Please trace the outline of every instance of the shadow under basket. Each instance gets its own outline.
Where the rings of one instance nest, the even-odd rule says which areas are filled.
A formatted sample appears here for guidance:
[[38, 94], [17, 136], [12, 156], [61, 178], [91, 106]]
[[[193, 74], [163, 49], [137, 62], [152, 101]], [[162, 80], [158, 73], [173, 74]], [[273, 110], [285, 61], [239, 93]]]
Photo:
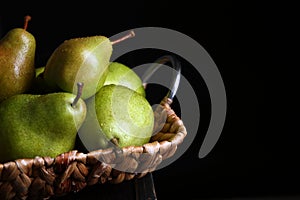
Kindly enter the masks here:
[[171, 98], [166, 97], [160, 102], [160, 106], [154, 111], [155, 119], [155, 128], [158, 133], [152, 136], [150, 142], [141, 146], [131, 146], [120, 149], [112, 148], [95, 150], [87, 153], [83, 153], [75, 150], [61, 154], [54, 158], [48, 157], [36, 157], [32, 159], [19, 159], [5, 163], [0, 164], [0, 200], [17, 199], [47, 199], [54, 197], [63, 196], [72, 192], [78, 192], [86, 187], [97, 184], [117, 184], [126, 181], [143, 177], [148, 173], [154, 171], [163, 160], [173, 156], [177, 149], [177, 146], [182, 143], [187, 134], [186, 129], [182, 121], [170, 106], [172, 102]]

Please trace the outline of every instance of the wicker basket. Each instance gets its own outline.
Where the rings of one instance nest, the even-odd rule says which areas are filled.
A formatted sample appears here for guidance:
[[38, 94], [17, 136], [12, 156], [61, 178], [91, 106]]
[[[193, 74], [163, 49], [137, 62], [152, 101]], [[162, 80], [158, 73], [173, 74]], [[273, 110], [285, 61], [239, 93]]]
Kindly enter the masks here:
[[[48, 199], [52, 197], [61, 196], [65, 195], [71, 192], [77, 192], [88, 186], [107, 183], [116, 184], [133, 179], [144, 177], [148, 173], [154, 171], [163, 160], [174, 155], [178, 145], [182, 143], [187, 134], [186, 129], [181, 119], [179, 118], [171, 107], [172, 101], [176, 91], [172, 89], [164, 99], [160, 103], [161, 106], [155, 110], [155, 129], [159, 128], [158, 133], [151, 137], [150, 142], [142, 146], [132, 146], [119, 149], [115, 148], [101, 149], [85, 153], [75, 150], [64, 153], [54, 158], [48, 157], [36, 157], [32, 159], [19, 159], [6, 163], [0, 164], [0, 200], [13, 199]], [[163, 57], [159, 63], [170, 61], [170, 57]], [[117, 169], [126, 169], [121, 171]]]

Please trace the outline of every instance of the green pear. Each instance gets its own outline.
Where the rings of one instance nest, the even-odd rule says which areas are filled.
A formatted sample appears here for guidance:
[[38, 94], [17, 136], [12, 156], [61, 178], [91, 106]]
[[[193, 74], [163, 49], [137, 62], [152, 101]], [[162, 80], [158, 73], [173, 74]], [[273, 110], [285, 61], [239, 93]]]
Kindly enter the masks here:
[[[44, 77], [47, 84], [51, 87], [55, 88], [60, 88], [64, 91], [72, 93], [75, 91], [76, 82], [81, 82], [85, 84], [85, 90], [83, 91], [82, 98], [86, 99], [94, 95], [103, 85], [107, 75], [107, 69], [111, 58], [113, 48], [112, 45], [120, 41], [110, 41], [110, 39], [102, 35], [93, 36], [83, 37], [66, 40], [56, 48], [47, 61], [45, 66]], [[120, 40], [121, 41], [129, 37], [127, 36]]]
[[106, 137], [102, 132], [100, 125], [97, 119], [97, 116], [95, 106], [95, 100], [94, 98], [90, 98], [86, 100], [85, 100], [87, 108], [87, 112], [85, 120], [78, 132], [78, 135], [80, 139], [81, 144], [83, 144], [84, 148], [83, 150], [93, 151], [98, 149], [101, 148], [106, 148], [109, 146], [109, 142]]
[[152, 108], [147, 99], [135, 91], [124, 86], [111, 84], [103, 86], [95, 95], [95, 96], [87, 101], [88, 112], [90, 113], [81, 127], [78, 133], [81, 140], [88, 150], [92, 150], [98, 148], [105, 148], [112, 142], [118, 147], [135, 146], [139, 146], [149, 142], [153, 130], [154, 122], [154, 116]]
[[43, 75], [45, 68], [45, 66], [43, 66], [41, 67], [35, 68], [35, 75], [36, 79], [37, 77], [41, 77]]
[[0, 83], [1, 87], [0, 94], [0, 102], [14, 95], [24, 93], [30, 89], [35, 73], [34, 60], [35, 62], [36, 41], [34, 36], [26, 30], [28, 21], [30, 20], [30, 16], [26, 16], [24, 28], [15, 28], [10, 30], [0, 41]]
[[146, 96], [144, 87], [141, 78], [137, 75], [135, 71], [134, 71], [129, 67], [121, 63], [117, 62], [111, 62], [109, 66], [108, 67], [108, 73], [104, 83], [104, 85], [114, 84], [117, 85], [122, 85], [127, 87], [139, 93], [143, 96], [145, 97]]
[[60, 154], [74, 149], [77, 132], [84, 120], [86, 115], [86, 105], [83, 99], [80, 98], [80, 92], [76, 95], [64, 92], [41, 95], [21, 94], [13, 96], [1, 102], [0, 107], [0, 162], [5, 162], [21, 158], [33, 158], [37, 156], [47, 156], [54, 157]]

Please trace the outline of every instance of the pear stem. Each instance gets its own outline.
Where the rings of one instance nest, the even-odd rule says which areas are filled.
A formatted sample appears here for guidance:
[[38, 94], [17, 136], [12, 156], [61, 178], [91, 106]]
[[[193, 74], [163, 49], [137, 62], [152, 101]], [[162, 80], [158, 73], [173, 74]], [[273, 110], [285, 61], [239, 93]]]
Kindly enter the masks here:
[[78, 82], [77, 85], [78, 91], [77, 89], [77, 94], [72, 104], [70, 105], [74, 108], [75, 107], [78, 101], [82, 95], [82, 91], [83, 87], [84, 84], [82, 82]]
[[24, 28], [23, 26], [24, 30], [27, 30], [28, 24], [28, 23], [31, 19], [31, 16], [27, 15], [24, 17]]
[[119, 146], [119, 144], [117, 143], [119, 143], [117, 138], [113, 138], [109, 141], [112, 142], [114, 145]]
[[116, 44], [125, 40], [131, 38], [135, 36], [135, 34], [133, 30], [131, 30], [128, 34], [116, 40], [112, 41], [111, 42], [112, 45]]

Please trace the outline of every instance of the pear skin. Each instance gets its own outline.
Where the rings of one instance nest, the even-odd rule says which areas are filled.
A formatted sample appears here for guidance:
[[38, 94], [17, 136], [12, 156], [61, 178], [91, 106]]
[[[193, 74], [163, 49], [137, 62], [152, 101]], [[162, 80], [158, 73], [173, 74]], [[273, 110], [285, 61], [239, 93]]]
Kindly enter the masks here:
[[65, 41], [57, 47], [51, 55], [46, 64], [44, 74], [44, 78], [49, 87], [54, 88], [60, 88], [64, 91], [72, 93], [75, 91], [77, 82], [83, 82], [85, 85], [85, 90], [83, 91], [82, 98], [87, 99], [96, 93], [104, 83], [107, 73], [107, 69], [112, 52], [112, 45], [110, 41], [107, 37], [99, 35], [100, 36], [93, 36], [78, 38], [73, 38]]
[[0, 41], [0, 83], [1, 87], [0, 92], [0, 102], [16, 94], [24, 93], [29, 90], [33, 81], [35, 74], [35, 66], [34, 68], [36, 45], [36, 41], [34, 36], [23, 28], [14, 28], [7, 33]]
[[[81, 140], [86, 147], [93, 147], [94, 150], [99, 144], [98, 148], [105, 148], [113, 142], [117, 147], [140, 146], [148, 142], [153, 133], [154, 119], [153, 109], [145, 97], [133, 90], [121, 85], [110, 84], [104, 86], [96, 93], [95, 97], [88, 100], [87, 105], [89, 112], [93, 111], [92, 118], [86, 118], [86, 120], [79, 131]], [[89, 130], [98, 130], [95, 135], [95, 131], [91, 132]], [[91, 140], [93, 144], [89, 143]], [[105, 138], [106, 142], [102, 139]], [[106, 146], [101, 146], [102, 144]]]
[[121, 63], [117, 62], [111, 62], [109, 66], [108, 67], [108, 72], [104, 85], [114, 84], [117, 85], [122, 85], [127, 87], [137, 92], [143, 96], [145, 97], [146, 96], [144, 87], [141, 78], [129, 67]]
[[59, 88], [63, 91], [74, 93], [76, 90], [76, 83], [81, 82], [85, 84], [85, 90], [83, 91], [82, 98], [87, 99], [96, 94], [103, 85], [108, 73], [108, 68], [114, 45], [127, 39], [135, 36], [135, 32], [131, 31], [128, 34], [116, 40], [112, 41], [105, 36], [101, 35], [73, 38], [66, 40], [56, 48], [47, 61], [45, 68], [44, 75], [45, 81], [49, 87], [55, 90]]
[[74, 148], [77, 132], [84, 120], [86, 115], [86, 105], [83, 99], [79, 98], [75, 105], [71, 105], [77, 97], [73, 94], [60, 92], [62, 93], [53, 93], [42, 95], [21, 94], [13, 96], [3, 101], [0, 105], [0, 162], [5, 162], [21, 158], [33, 158], [36, 156], [45, 156], [54, 157], [60, 154], [71, 150]]

